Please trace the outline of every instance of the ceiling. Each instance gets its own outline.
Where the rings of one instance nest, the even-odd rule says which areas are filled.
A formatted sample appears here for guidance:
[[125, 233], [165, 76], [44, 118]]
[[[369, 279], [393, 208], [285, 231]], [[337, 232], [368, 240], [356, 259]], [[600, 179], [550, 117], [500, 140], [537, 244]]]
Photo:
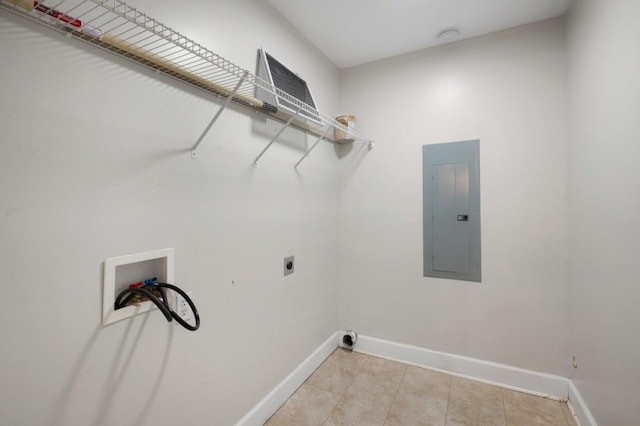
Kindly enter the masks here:
[[456, 29], [459, 33], [458, 39], [469, 38], [562, 15], [568, 10], [571, 0], [283, 0], [267, 0], [270, 4], [329, 58], [338, 68], [346, 68], [426, 48], [440, 44], [438, 36], [443, 30]]

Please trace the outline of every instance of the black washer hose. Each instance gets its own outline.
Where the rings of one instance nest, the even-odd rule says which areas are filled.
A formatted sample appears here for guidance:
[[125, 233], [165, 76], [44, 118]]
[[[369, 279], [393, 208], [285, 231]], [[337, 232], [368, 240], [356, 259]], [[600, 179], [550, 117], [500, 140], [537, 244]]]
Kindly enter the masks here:
[[[168, 322], [171, 322], [173, 318], [171, 309], [167, 305], [166, 301], [161, 301], [154, 295], [148, 290], [144, 288], [129, 288], [122, 291], [118, 296], [115, 301], [115, 309], [119, 309], [125, 306], [124, 302], [128, 302], [133, 294], [139, 294], [145, 297], [155, 304], [162, 312], [165, 316]], [[127, 296], [126, 298], [123, 296]]]
[[[195, 305], [191, 299], [183, 290], [176, 286], [168, 283], [155, 282], [138, 288], [131, 288], [123, 290], [118, 296], [115, 301], [115, 309], [119, 309], [126, 306], [135, 294], [139, 294], [145, 297], [157, 306], [164, 315], [169, 323], [174, 319], [185, 328], [191, 331], [197, 331], [200, 325], [200, 320], [199, 313]], [[185, 321], [174, 311], [170, 308], [164, 288], [172, 290], [181, 295], [190, 307], [195, 319], [195, 325], [192, 325]], [[149, 290], [157, 287], [161, 295], [161, 300]]]
[[185, 321], [176, 313], [170, 309], [171, 314], [173, 318], [180, 324], [187, 329], [191, 331], [195, 331], [199, 328], [200, 324], [200, 320], [199, 313], [195, 305], [192, 300], [183, 290], [176, 286], [168, 283], [157, 282], [150, 285], [162, 288], [167, 288], [176, 292], [182, 296], [190, 307], [195, 319], [195, 326], [191, 325]]

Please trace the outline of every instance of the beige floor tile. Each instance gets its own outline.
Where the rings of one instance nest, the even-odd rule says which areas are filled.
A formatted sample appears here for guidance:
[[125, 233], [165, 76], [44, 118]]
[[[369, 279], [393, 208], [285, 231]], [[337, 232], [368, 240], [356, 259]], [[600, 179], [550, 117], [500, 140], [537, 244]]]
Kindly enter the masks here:
[[400, 383], [400, 379], [389, 379], [373, 377], [368, 375], [359, 374], [344, 394], [341, 400], [349, 405], [356, 404], [367, 408], [368, 411], [383, 419], [383, 423], [394, 401]]
[[286, 414], [280, 411], [278, 411], [266, 422], [264, 426], [297, 426], [296, 419], [290, 417]]
[[303, 384], [269, 420], [266, 424], [268, 426], [297, 426], [301, 425], [310, 426], [316, 425], [318, 426], [323, 425], [334, 409], [339, 401], [339, 397], [329, 392], [321, 390], [305, 384]]
[[446, 419], [446, 426], [506, 426], [505, 413], [503, 407], [495, 407], [477, 402], [454, 398], [453, 392], [449, 399], [448, 403]]
[[333, 411], [324, 426], [383, 426], [385, 421], [386, 412], [381, 413], [376, 407], [368, 404], [362, 405], [355, 401], [351, 400], [343, 399]]
[[372, 376], [377, 378], [386, 379], [392, 381], [397, 381], [399, 385], [408, 367], [406, 364], [375, 357], [370, 357], [368, 361], [364, 365], [360, 371], [360, 374]]
[[390, 414], [385, 422], [384, 426], [429, 426], [428, 424], [420, 422], [404, 417], [398, 415]]
[[452, 377], [446, 374], [437, 372], [430, 370], [417, 367], [409, 366], [402, 381], [401, 388], [422, 395], [446, 400], [448, 398], [451, 386]]
[[503, 412], [504, 408], [502, 392], [502, 389], [496, 386], [490, 385], [480, 382], [453, 376], [451, 384], [450, 397], [480, 405], [485, 406], [495, 411]]
[[353, 381], [360, 370], [368, 361], [371, 357], [353, 352], [338, 349], [307, 379], [306, 383], [316, 388], [330, 392], [340, 397]]
[[566, 403], [499, 388], [482, 383], [375, 357], [338, 349], [327, 359], [266, 424], [268, 426], [335, 426], [339, 425], [388, 426], [448, 426], [465, 425], [488, 426], [526, 426], [541, 425], [576, 426]]
[[403, 417], [430, 425], [444, 425], [451, 382], [451, 376], [430, 370], [409, 366], [402, 381], [390, 413], [392, 416]]
[[430, 396], [424, 393], [404, 387], [404, 380], [401, 386], [391, 409], [390, 414], [397, 417], [404, 417], [430, 425], [444, 426], [445, 422], [447, 406], [447, 397], [438, 397]]
[[567, 426], [568, 424], [562, 409], [561, 402], [514, 391], [503, 389], [503, 395], [507, 425], [536, 425], [559, 426]]
[[362, 368], [362, 361], [371, 359], [375, 357], [357, 352], [354, 352], [346, 349], [338, 348], [329, 356], [328, 360], [329, 359], [335, 359], [340, 360], [343, 362], [353, 362], [357, 363]]

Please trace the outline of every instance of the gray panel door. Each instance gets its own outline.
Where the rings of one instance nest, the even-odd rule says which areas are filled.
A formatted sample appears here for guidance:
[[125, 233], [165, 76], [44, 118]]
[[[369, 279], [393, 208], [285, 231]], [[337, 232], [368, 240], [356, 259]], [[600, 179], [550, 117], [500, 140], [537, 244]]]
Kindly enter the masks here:
[[481, 281], [480, 248], [479, 170], [479, 141], [466, 141], [445, 144], [425, 145], [423, 151], [424, 256], [424, 276], [428, 276], [473, 281]]
[[468, 273], [470, 257], [469, 232], [468, 221], [458, 220], [469, 216], [468, 164], [447, 164], [434, 166], [433, 195], [433, 213], [432, 218], [433, 240], [433, 269], [440, 271]]

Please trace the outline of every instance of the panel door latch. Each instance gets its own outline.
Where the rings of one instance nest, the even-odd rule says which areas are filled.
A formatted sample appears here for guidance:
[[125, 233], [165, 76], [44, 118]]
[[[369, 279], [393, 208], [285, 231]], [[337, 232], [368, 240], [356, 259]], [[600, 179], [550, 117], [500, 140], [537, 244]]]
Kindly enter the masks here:
[[469, 216], [467, 215], [457, 215], [457, 221], [462, 221], [467, 222], [469, 220]]

